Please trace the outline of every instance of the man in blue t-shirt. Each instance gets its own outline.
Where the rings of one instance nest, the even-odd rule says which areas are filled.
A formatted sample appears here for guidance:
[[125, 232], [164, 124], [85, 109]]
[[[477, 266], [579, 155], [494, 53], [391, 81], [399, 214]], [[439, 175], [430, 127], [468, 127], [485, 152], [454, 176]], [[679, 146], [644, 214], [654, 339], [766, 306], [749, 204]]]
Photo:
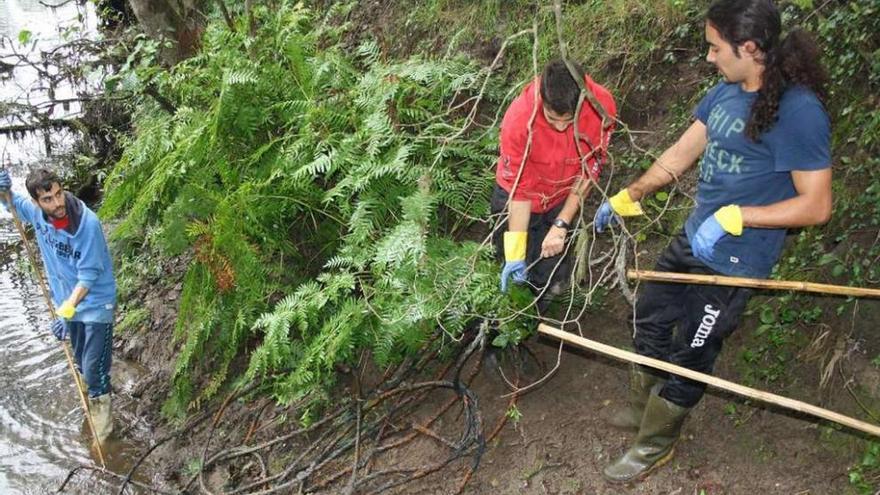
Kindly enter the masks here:
[[[600, 206], [594, 223], [599, 232], [622, 217], [643, 214], [638, 200], [677, 179], [701, 157], [695, 207], [686, 222], [684, 230], [659, 257], [657, 271], [767, 278], [779, 257], [787, 228], [823, 224], [830, 218], [832, 201], [831, 178], [830, 123], [822, 101], [825, 96], [825, 78], [813, 39], [799, 29], [780, 40], [781, 23], [778, 10], [771, 0], [718, 0], [708, 9], [705, 30], [709, 62], [714, 64], [725, 79], [709, 91], [694, 111], [695, 120], [674, 145], [666, 150], [646, 173]], [[734, 330], [752, 292], [748, 289], [722, 286], [649, 283], [642, 285], [636, 306], [634, 344], [637, 353], [710, 374], [725, 338]], [[639, 431], [632, 447], [603, 471], [606, 479], [624, 483], [642, 478], [671, 458], [684, 418], [703, 396], [704, 384], [644, 367], [635, 367], [632, 374], [629, 406], [611, 418], [614, 425]]]
[[[110, 378], [112, 333], [116, 303], [116, 287], [111, 260], [100, 222], [95, 214], [78, 199], [62, 188], [60, 180], [54, 172], [44, 169], [35, 169], [26, 178], [26, 186], [31, 199], [11, 192], [12, 202], [22, 220], [33, 225], [42, 257], [57, 318], [52, 324], [52, 331], [60, 341], [70, 335], [76, 365], [88, 389], [90, 411], [98, 440], [103, 443], [113, 430], [110, 400]], [[10, 197], [11, 180], [7, 170], [0, 170], [0, 203], [7, 208], [6, 200]]]

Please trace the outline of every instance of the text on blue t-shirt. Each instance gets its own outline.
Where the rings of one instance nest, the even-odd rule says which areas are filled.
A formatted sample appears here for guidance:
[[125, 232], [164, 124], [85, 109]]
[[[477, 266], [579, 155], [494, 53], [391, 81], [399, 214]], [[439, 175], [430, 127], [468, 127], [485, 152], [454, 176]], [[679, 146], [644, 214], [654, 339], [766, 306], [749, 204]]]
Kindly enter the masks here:
[[[790, 171], [809, 171], [827, 168], [831, 165], [830, 122], [823, 105], [811, 91], [801, 86], [789, 87], [780, 100], [777, 122], [754, 142], [745, 133], [746, 124], [757, 93], [744, 91], [739, 84], [723, 82], [711, 89], [694, 110], [694, 116], [707, 127], [707, 144], [701, 159], [695, 207], [684, 226], [690, 242], [702, 222], [720, 208], [732, 204], [743, 206], [765, 206], [797, 196]], [[717, 242], [711, 259], [700, 259], [711, 268], [723, 274], [763, 278], [769, 275], [781, 252], [786, 229], [747, 228], [738, 236], [726, 235]]]

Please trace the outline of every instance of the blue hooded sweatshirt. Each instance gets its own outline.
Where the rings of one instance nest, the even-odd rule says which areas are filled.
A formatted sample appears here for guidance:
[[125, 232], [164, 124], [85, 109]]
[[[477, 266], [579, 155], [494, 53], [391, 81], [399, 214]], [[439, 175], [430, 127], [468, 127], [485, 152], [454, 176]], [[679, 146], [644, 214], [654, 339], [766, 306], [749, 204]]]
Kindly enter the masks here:
[[100, 222], [95, 213], [67, 191], [65, 197], [67, 216], [71, 219], [66, 229], [57, 229], [38, 206], [26, 197], [13, 193], [13, 202], [22, 220], [33, 225], [48, 278], [51, 297], [56, 308], [60, 307], [76, 287], [88, 288], [88, 292], [76, 307], [76, 312], [71, 321], [104, 323], [113, 323], [116, 303], [116, 283], [113, 275], [112, 262]]

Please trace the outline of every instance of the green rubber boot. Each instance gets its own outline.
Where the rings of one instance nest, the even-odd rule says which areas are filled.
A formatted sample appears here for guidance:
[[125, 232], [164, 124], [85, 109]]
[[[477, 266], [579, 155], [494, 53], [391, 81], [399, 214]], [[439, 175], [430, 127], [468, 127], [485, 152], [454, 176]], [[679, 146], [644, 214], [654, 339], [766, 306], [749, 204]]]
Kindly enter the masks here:
[[656, 394], [667, 380], [645, 371], [639, 366], [633, 366], [630, 373], [630, 384], [629, 397], [627, 406], [614, 413], [608, 422], [613, 426], [620, 429], [632, 431], [637, 431], [640, 426], [647, 401], [649, 396], [653, 390]]
[[105, 444], [113, 429], [112, 413], [110, 393], [93, 398], [89, 398], [89, 409], [95, 429], [94, 433], [96, 437], [101, 444]]
[[622, 483], [642, 479], [673, 457], [675, 443], [678, 439], [684, 420], [690, 409], [679, 406], [668, 401], [656, 394], [651, 394], [646, 404], [642, 422], [633, 446], [619, 459], [605, 468], [603, 474], [609, 481]]

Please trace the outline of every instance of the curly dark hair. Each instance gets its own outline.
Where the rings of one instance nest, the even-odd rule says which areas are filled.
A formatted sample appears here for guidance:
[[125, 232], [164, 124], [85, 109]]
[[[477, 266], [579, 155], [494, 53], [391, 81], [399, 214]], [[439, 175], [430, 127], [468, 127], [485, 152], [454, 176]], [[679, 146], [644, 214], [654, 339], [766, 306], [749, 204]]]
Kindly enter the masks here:
[[735, 54], [739, 56], [738, 46], [748, 41], [754, 42], [763, 54], [764, 69], [761, 87], [751, 109], [745, 135], [755, 141], [776, 122], [781, 97], [787, 88], [800, 85], [809, 89], [825, 104], [827, 93], [828, 76], [820, 60], [820, 51], [813, 37], [803, 29], [794, 29], [780, 42], [781, 24], [779, 11], [771, 0], [718, 0], [709, 7], [706, 17], [708, 22], [717, 30], [722, 38], [732, 46]]

